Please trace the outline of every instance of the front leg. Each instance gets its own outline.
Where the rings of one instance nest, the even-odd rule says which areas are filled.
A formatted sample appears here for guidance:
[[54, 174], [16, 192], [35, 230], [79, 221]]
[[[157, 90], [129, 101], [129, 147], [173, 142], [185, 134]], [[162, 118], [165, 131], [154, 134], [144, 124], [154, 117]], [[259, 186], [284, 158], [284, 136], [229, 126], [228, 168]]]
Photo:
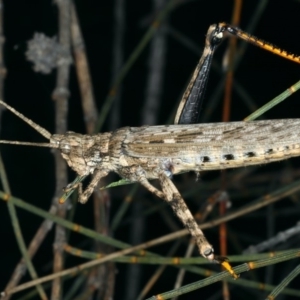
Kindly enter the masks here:
[[79, 193], [78, 202], [85, 204], [93, 192], [95, 188], [101, 179], [102, 178], [108, 175], [108, 173], [109, 172], [98, 169], [96, 169], [93, 174], [93, 176], [92, 180], [83, 192], [82, 185], [82, 183], [81, 182], [78, 186], [78, 195]]
[[208, 242], [202, 231], [199, 227], [174, 184], [163, 171], [159, 175], [160, 183], [162, 187], [162, 191], [160, 191], [151, 184], [146, 177], [142, 171], [140, 170], [139, 174], [136, 178], [142, 185], [152, 193], [165, 200], [170, 204], [174, 212], [180, 220], [183, 223], [195, 240], [199, 250], [200, 254], [205, 258], [210, 260], [214, 260], [214, 251], [212, 246]]
[[96, 169], [94, 173], [93, 174], [93, 178], [91, 182], [89, 184], [83, 192], [83, 190], [81, 181], [87, 176], [82, 176], [77, 179], [79, 180], [76, 180], [68, 185], [64, 190], [65, 193], [67, 193], [78, 188], [78, 192], [79, 196], [78, 198], [78, 202], [85, 204], [93, 192], [99, 181], [108, 174], [108, 172], [102, 170]]

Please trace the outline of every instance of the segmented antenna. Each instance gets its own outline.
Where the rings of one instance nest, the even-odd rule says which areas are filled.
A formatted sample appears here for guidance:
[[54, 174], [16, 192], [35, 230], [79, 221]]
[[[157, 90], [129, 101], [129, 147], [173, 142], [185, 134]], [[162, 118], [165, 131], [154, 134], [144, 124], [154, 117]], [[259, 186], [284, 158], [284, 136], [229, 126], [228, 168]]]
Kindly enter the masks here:
[[52, 134], [45, 129], [40, 126], [31, 120], [24, 116], [24, 115], [17, 111], [12, 107], [5, 103], [4, 101], [0, 100], [0, 104], [1, 104], [25, 122], [30, 126], [33, 128], [47, 139], [50, 140]]
[[58, 145], [49, 143], [36, 143], [28, 142], [14, 141], [4, 140], [0, 140], [0, 144], [11, 144], [15, 145], [30, 146], [44, 147], [51, 148], [58, 148]]
[[[0, 104], [1, 104], [21, 119], [47, 139], [50, 140], [52, 135], [52, 134], [31, 120], [24, 116], [24, 115], [17, 111], [6, 103], [4, 101], [0, 100]], [[28, 142], [12, 141], [0, 140], [1, 145], [2, 144], [11, 144], [20, 145], [35, 146], [42, 147], [57, 148], [58, 146], [54, 144], [48, 143], [32, 143]]]
[[223, 23], [219, 23], [218, 25], [221, 30], [226, 31], [231, 34], [238, 37], [243, 40], [261, 48], [272, 53], [297, 63], [300, 63], [300, 56], [290, 53], [285, 50], [284, 50], [277, 46], [265, 41], [245, 32], [240, 29], [230, 25], [231, 24]]

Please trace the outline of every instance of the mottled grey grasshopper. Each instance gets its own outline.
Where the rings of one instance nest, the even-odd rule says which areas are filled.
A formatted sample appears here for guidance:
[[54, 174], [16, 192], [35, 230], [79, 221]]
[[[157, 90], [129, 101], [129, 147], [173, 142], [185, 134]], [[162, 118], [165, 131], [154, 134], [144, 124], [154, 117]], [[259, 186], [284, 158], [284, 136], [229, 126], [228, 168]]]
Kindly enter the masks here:
[[[176, 125], [158, 126], [126, 127], [110, 132], [91, 135], [86, 135], [70, 132], [63, 134], [52, 134], [0, 100], [1, 104], [27, 123], [47, 139], [50, 143], [40, 144], [12, 141], [0, 141], [2, 143], [42, 146], [59, 149], [67, 163], [81, 178], [93, 173], [93, 179], [84, 191], [80, 181], [67, 186], [67, 190], [72, 190], [78, 187], [79, 195], [79, 202], [85, 203], [101, 179], [111, 172], [115, 172], [123, 178], [133, 182], [138, 182], [151, 192], [169, 203], [177, 216], [187, 228], [195, 240], [201, 255], [209, 260], [215, 260], [213, 247], [208, 242], [193, 217], [180, 194], [171, 179], [173, 175], [191, 171], [215, 170], [268, 163], [300, 155], [300, 119], [269, 120], [263, 121], [201, 124], [193, 124], [197, 118], [195, 110], [202, 98], [213, 53], [216, 47], [222, 41], [224, 32], [230, 32], [288, 58], [300, 62], [299, 58], [280, 50], [273, 46], [224, 23], [210, 26], [207, 35], [205, 49], [179, 106], [175, 120]], [[152, 179], [158, 179], [162, 190], [158, 189], [148, 181]], [[236, 278], [236, 274], [230, 269], [231, 274]]]

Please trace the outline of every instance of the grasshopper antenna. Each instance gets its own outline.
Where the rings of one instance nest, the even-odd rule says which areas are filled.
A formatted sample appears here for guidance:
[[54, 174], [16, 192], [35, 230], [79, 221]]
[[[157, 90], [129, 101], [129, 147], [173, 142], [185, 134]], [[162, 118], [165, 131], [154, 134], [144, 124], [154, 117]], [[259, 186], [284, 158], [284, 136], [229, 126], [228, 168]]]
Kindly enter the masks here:
[[58, 146], [54, 144], [48, 143], [38, 143], [26, 142], [16, 141], [0, 140], [0, 144], [11, 144], [15, 145], [32, 146], [42, 147], [53, 148], [58, 148]]
[[[6, 108], [12, 112], [14, 114], [21, 119], [47, 139], [50, 140], [52, 135], [52, 134], [31, 120], [24, 116], [24, 115], [17, 111], [6, 103], [4, 101], [0, 100], [0, 104], [1, 104]], [[12, 141], [0, 140], [1, 145], [2, 144], [11, 144], [20, 145], [35, 146], [42, 147], [57, 148], [59, 147], [54, 144], [48, 143], [32, 143], [28, 142]]]
[[12, 107], [5, 103], [4, 101], [0, 100], [0, 104], [1, 104], [25, 122], [30, 126], [33, 128], [47, 139], [50, 140], [52, 134], [45, 129], [40, 126], [31, 120], [24, 116], [24, 115], [17, 111]]

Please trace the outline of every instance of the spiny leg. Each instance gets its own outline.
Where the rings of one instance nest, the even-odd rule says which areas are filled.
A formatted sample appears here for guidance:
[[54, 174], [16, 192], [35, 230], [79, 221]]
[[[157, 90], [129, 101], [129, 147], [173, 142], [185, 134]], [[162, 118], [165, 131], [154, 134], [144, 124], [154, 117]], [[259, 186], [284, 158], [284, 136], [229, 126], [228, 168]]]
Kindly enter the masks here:
[[132, 180], [137, 181], [141, 184], [149, 191], [154, 194], [158, 197], [162, 199], [166, 199], [165, 198], [164, 192], [160, 191], [151, 184], [146, 177], [145, 172], [143, 168], [139, 166], [133, 166], [135, 167], [130, 167], [127, 172], [130, 174], [134, 174], [135, 175], [133, 179], [132, 177]]
[[96, 169], [93, 175], [93, 179], [92, 180], [83, 192], [82, 183], [81, 181], [87, 176], [83, 176], [79, 177], [79, 179], [74, 181], [67, 186], [64, 190], [65, 193], [67, 193], [78, 188], [78, 192], [79, 196], [78, 198], [78, 202], [85, 204], [93, 192], [99, 181], [109, 173], [107, 172], [102, 170], [98, 170]]
[[79, 196], [78, 201], [83, 204], [85, 204], [93, 192], [99, 181], [109, 173], [107, 172], [102, 170], [96, 169], [94, 173], [93, 172], [93, 177], [91, 181], [84, 191], [83, 191], [81, 182], [78, 187], [78, 192]]
[[213, 247], [209, 244], [204, 235], [201, 229], [199, 229], [198, 225], [189, 210], [180, 194], [172, 182], [163, 171], [160, 175], [159, 178], [163, 191], [160, 191], [151, 184], [141, 171], [139, 175], [138, 181], [147, 189], [152, 193], [162, 199], [166, 200], [171, 206], [174, 212], [181, 221], [187, 228], [192, 236], [195, 238], [200, 254], [204, 257], [210, 260], [214, 260], [214, 252]]
[[170, 204], [174, 212], [181, 221], [189, 231], [195, 240], [199, 250], [200, 254], [204, 257], [210, 260], [214, 260], [214, 250], [211, 244], [207, 240], [191, 213], [184, 200], [177, 189], [174, 184], [171, 180], [166, 174], [162, 172], [159, 177], [159, 178], [166, 201]]
[[158, 197], [164, 200], [166, 200], [165, 194], [164, 193], [160, 191], [151, 184], [146, 177], [142, 177], [144, 178], [140, 178], [139, 181], [147, 190], [154, 194]]
[[165, 173], [161, 173], [159, 177], [161, 184], [163, 192], [166, 196], [166, 199], [170, 204], [176, 214], [182, 222], [187, 228], [195, 239], [200, 253], [202, 256], [210, 260], [217, 262], [223, 266], [232, 276], [236, 280], [239, 276], [234, 271], [229, 263], [227, 258], [223, 257], [215, 257], [213, 247], [209, 244], [202, 231], [191, 214], [182, 197], [174, 184], [171, 180]]
[[77, 176], [74, 181], [70, 183], [63, 189], [64, 193], [60, 199], [59, 198], [59, 203], [61, 204], [65, 203], [65, 202], [70, 196], [78, 187], [81, 182], [86, 178], [86, 175], [82, 176]]

